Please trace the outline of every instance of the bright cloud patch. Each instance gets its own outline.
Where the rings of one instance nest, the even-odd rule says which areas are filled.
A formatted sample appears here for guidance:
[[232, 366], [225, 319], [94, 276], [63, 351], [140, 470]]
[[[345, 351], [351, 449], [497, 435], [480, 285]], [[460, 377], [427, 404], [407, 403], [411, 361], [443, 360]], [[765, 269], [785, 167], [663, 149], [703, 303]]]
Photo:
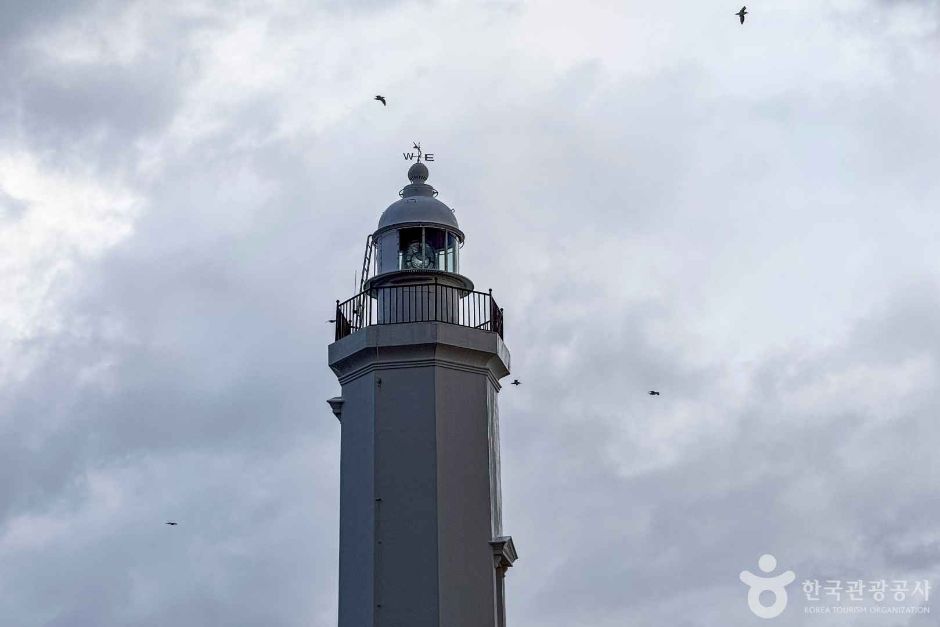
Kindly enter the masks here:
[[140, 207], [141, 199], [118, 184], [111, 184], [90, 172], [60, 171], [44, 165], [29, 153], [0, 154], [0, 316], [0, 383], [24, 377], [35, 354], [31, 350], [32, 342], [45, 335], [61, 332], [67, 325], [67, 314], [59, 309], [62, 297], [70, 293], [81, 274], [83, 264], [99, 257], [114, 245], [130, 235], [134, 218]]

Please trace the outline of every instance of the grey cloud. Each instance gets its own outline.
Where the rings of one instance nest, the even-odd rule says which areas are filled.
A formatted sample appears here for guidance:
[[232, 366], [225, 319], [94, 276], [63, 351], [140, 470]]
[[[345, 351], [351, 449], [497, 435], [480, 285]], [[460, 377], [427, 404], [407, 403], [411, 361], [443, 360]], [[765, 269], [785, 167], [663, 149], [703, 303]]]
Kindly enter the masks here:
[[[837, 416], [774, 416], [775, 393], [765, 385], [753, 389], [757, 396], [739, 410], [737, 429], [702, 438], [673, 466], [635, 478], [617, 479], [616, 461], [601, 452], [618, 427], [615, 419], [585, 414], [577, 428], [591, 434], [579, 442], [557, 430], [538, 429], [553, 418], [564, 422], [576, 416], [547, 407], [513, 417], [525, 423], [505, 428], [506, 439], [525, 438], [538, 451], [519, 459], [507, 454], [507, 473], [521, 483], [505, 501], [515, 504], [513, 520], [542, 541], [539, 522], [520, 512], [533, 512], [548, 493], [554, 495], [553, 526], [563, 531], [551, 544], [556, 551], [530, 557], [542, 590], [519, 612], [537, 624], [614, 624], [616, 617], [632, 616], [642, 625], [644, 607], [669, 623], [696, 615], [695, 593], [720, 597], [725, 604], [724, 624], [749, 624], [749, 615], [731, 611], [739, 604], [735, 575], [766, 551], [777, 554], [799, 573], [838, 576], [906, 577], [913, 573], [935, 576], [940, 569], [932, 541], [936, 481], [932, 449], [939, 432], [934, 419], [936, 397], [889, 423], [879, 423], [882, 417], [860, 414]], [[878, 362], [878, 355], [868, 354], [867, 337], [877, 328], [882, 344], [892, 344], [896, 336], [890, 318], [911, 315], [922, 329], [940, 316], [935, 291], [919, 301], [919, 315], [905, 306], [862, 323], [848, 342], [831, 353], [807, 359], [805, 369], [825, 373], [840, 369], [838, 364]], [[609, 346], [591, 346], [567, 369], [543, 383], [547, 388], [578, 379], [577, 371], [591, 371], [613, 393], [623, 397], [625, 420], [634, 404], [648, 403], [641, 392], [617, 384], [623, 370], [612, 366], [622, 360]], [[658, 403], [685, 401], [687, 386], [668, 383]], [[906, 356], [940, 357], [936, 346], [908, 346]], [[766, 373], [782, 388], [805, 386], [784, 374]], [[927, 544], [913, 542], [903, 554], [892, 538], [915, 537], [923, 535]], [[546, 575], [542, 562], [557, 560], [562, 555], [568, 556]], [[806, 502], [793, 510], [792, 496], [805, 493]], [[562, 463], [568, 457], [591, 461], [575, 467]], [[531, 578], [521, 561], [515, 577]], [[633, 358], [642, 364], [647, 354], [636, 351]], [[520, 550], [524, 551], [526, 534], [519, 532]], [[722, 377], [716, 370], [707, 377], [713, 381]], [[788, 624], [803, 624], [799, 615]], [[781, 361], [792, 363], [793, 354]]]
[[0, 219], [5, 220], [15, 220], [22, 216], [28, 208], [28, 203], [20, 199], [14, 197], [10, 195], [0, 187]]
[[41, 3], [23, 2], [18, 2], [14, 0], [5, 0], [0, 7], [4, 18], [0, 23], [0, 46], [18, 41], [33, 34], [38, 30], [56, 20], [74, 15], [84, 8], [88, 7], [90, 3], [84, 0], [53, 0]]
[[113, 153], [116, 160], [126, 159], [130, 141], [137, 136], [165, 125], [172, 119], [176, 94], [172, 84], [180, 78], [164, 62], [161, 67], [155, 64], [145, 69], [140, 68], [81, 71], [72, 69], [67, 76], [51, 77], [45, 75], [40, 79], [24, 80], [19, 87], [19, 103], [25, 113], [25, 129], [36, 141], [56, 146], [65, 141], [74, 141], [106, 132], [113, 135], [112, 140], [102, 147], [103, 156]]

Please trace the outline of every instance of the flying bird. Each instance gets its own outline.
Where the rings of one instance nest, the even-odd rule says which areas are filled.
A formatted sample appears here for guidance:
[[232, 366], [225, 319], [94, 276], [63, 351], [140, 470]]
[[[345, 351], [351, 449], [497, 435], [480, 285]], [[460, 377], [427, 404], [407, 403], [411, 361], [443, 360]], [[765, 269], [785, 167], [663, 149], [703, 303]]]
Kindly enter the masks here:
[[522, 384], [521, 383], [518, 379], [514, 379], [511, 383], [511, 385], [517, 386]]
[[325, 322], [330, 323], [334, 323], [337, 321], [334, 319], [332, 320], [328, 320]]
[[742, 6], [741, 10], [735, 14], [735, 15], [739, 16], [741, 25], [742, 24], [744, 24], [745, 20], [745, 15], [748, 13], [746, 9], [746, 6]]
[[647, 393], [651, 396], [658, 396], [661, 394], [657, 391], [652, 390]]
[[175, 526], [179, 523], [175, 522], [173, 522], [169, 521], [165, 523], [166, 525]]
[[[376, 95], [374, 99], [382, 103], [384, 105], [382, 106], [387, 106], [386, 100], [384, 96], [380, 95]], [[742, 19], [743, 21], [743, 16]]]

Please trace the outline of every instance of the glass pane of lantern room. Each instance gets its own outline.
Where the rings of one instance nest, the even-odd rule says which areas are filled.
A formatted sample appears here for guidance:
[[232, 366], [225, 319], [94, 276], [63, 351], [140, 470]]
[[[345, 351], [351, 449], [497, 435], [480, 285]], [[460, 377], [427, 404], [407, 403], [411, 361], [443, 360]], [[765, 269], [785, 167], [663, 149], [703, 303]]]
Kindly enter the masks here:
[[444, 253], [446, 246], [446, 232], [440, 229], [425, 227], [425, 242], [428, 267], [434, 269], [443, 269]]
[[419, 227], [415, 228], [408, 228], [399, 230], [399, 269], [415, 269], [420, 264], [422, 257], [420, 253], [422, 242], [422, 229]]
[[456, 235], [452, 233], [448, 232], [447, 237], [446, 266], [446, 270], [450, 272], [457, 273], [458, 271], [456, 261], [457, 261], [456, 254], [456, 249], [458, 242]]

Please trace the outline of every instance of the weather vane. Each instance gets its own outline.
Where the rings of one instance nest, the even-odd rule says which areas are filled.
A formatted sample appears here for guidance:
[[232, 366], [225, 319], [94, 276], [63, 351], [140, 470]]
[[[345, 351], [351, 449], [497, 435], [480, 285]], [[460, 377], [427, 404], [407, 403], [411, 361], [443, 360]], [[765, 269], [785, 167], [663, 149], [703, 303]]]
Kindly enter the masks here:
[[403, 152], [403, 156], [405, 160], [417, 160], [419, 163], [423, 159], [427, 162], [434, 161], [434, 153], [423, 153], [421, 147], [420, 142], [413, 142], [413, 149], [418, 151], [416, 152]]

